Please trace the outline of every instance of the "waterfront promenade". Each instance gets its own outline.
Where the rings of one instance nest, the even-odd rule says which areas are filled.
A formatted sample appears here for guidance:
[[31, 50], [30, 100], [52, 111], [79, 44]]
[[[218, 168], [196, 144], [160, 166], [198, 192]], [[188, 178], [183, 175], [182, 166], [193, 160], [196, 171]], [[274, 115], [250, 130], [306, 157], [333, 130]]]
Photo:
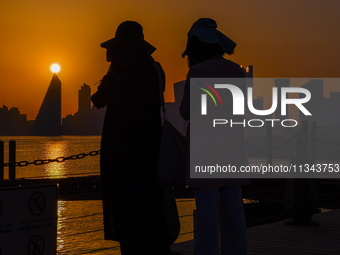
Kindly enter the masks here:
[[[283, 221], [247, 228], [248, 242], [248, 255], [330, 255], [336, 255], [340, 254], [340, 210], [334, 210], [321, 213], [314, 215], [313, 219], [319, 222], [319, 226], [310, 227], [292, 226], [286, 226]], [[184, 253], [184, 255], [192, 255], [194, 247], [194, 240], [173, 244], [173, 249]]]

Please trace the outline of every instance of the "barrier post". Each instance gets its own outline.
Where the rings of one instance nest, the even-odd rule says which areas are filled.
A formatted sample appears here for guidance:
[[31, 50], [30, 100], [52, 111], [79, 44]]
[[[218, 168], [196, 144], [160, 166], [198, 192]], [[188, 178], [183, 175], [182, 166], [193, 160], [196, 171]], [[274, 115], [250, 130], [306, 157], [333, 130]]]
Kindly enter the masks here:
[[[316, 226], [320, 224], [311, 217], [318, 212], [317, 203], [317, 195], [316, 191], [315, 180], [306, 178], [299, 174], [301, 178], [289, 179], [287, 181], [285, 203], [286, 210], [290, 213], [292, 217], [284, 222], [285, 225], [298, 226]], [[310, 154], [308, 139], [308, 121], [303, 120], [302, 125], [302, 129], [297, 138], [295, 142], [295, 146], [296, 154], [292, 162], [297, 166], [305, 167], [305, 165], [309, 164], [309, 152]]]
[[16, 141], [12, 140], [10, 140], [9, 143], [9, 179], [14, 180], [15, 180], [16, 176], [16, 168], [15, 164], [16, 160]]
[[4, 142], [2, 141], [0, 141], [0, 180], [3, 180], [4, 178]]
[[310, 157], [309, 162], [311, 165], [315, 164], [315, 157], [316, 141], [316, 122], [312, 122], [311, 125], [311, 131], [310, 148]]
[[272, 127], [270, 122], [266, 122], [266, 133], [267, 149], [267, 165], [272, 165]]
[[197, 217], [197, 210], [195, 210], [197, 209], [193, 210], [193, 231], [194, 239], [196, 239], [197, 235], [198, 220]]

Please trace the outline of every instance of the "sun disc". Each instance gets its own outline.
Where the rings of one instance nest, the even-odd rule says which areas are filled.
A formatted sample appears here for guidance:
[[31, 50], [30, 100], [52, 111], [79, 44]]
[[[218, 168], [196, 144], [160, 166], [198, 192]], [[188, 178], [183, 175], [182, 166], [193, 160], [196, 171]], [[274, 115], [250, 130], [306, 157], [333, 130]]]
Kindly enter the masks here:
[[57, 64], [52, 64], [50, 68], [50, 70], [54, 73], [58, 73], [60, 70], [60, 66]]

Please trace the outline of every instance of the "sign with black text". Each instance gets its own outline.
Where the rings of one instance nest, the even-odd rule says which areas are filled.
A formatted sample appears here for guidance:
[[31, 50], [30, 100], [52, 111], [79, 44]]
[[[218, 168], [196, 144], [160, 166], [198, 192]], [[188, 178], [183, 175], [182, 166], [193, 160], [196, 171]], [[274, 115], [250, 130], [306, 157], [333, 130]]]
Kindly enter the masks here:
[[0, 250], [2, 255], [21, 254], [26, 254], [30, 255], [37, 254], [41, 255], [46, 254], [56, 254], [57, 226], [57, 190], [56, 185], [42, 185], [40, 186], [26, 186], [0, 189]]

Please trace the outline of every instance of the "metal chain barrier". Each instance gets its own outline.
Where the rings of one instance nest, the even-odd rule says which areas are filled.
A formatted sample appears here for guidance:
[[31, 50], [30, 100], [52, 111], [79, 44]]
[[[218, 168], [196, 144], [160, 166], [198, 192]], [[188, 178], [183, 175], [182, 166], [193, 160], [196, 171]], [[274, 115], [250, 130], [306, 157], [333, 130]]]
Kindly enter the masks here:
[[281, 143], [271, 147], [268, 149], [267, 148], [261, 151], [253, 152], [249, 152], [248, 155], [249, 156], [251, 157], [260, 155], [264, 153], [266, 153], [269, 151], [267, 150], [271, 150], [273, 151], [287, 144], [295, 139], [299, 134], [298, 132], [297, 134], [296, 134], [289, 139]]
[[[334, 142], [321, 139], [317, 138], [313, 138], [315, 139], [315, 141], [325, 144], [337, 146], [340, 146], [340, 143], [336, 143]], [[308, 136], [311, 138], [313, 137]]]
[[[31, 162], [27, 161], [23, 161], [15, 162], [15, 166], [18, 167], [24, 167], [30, 165], [43, 165], [55, 162], [60, 163], [62, 163], [68, 160], [73, 160], [82, 159], [88, 156], [96, 156], [100, 154], [100, 150], [95, 150], [97, 151], [92, 151], [88, 153], [82, 153], [65, 157], [58, 157], [54, 159], [41, 159], [35, 160]], [[298, 133], [297, 133], [289, 139], [277, 145], [271, 147], [270, 150], [275, 150], [281, 147], [294, 140], [298, 135]], [[265, 149], [260, 151], [254, 152], [249, 152], [248, 156], [255, 156], [260, 155], [264, 153], [267, 153], [268, 149]], [[340, 146], [340, 144], [335, 143], [319, 139], [315, 139], [321, 142], [330, 144]], [[3, 166], [7, 167], [11, 164], [9, 163], [4, 163]]]
[[[96, 156], [100, 154], [100, 150], [96, 150], [98, 151], [92, 151], [88, 153], [82, 153], [65, 157], [58, 157], [54, 159], [41, 159], [35, 160], [31, 162], [27, 161], [23, 161], [15, 162], [15, 166], [20, 167], [24, 167], [30, 165], [42, 165], [51, 163], [55, 162], [60, 163], [70, 160], [82, 159], [88, 156]], [[6, 167], [9, 166], [10, 166], [11, 163], [5, 163], [2, 165]]]

